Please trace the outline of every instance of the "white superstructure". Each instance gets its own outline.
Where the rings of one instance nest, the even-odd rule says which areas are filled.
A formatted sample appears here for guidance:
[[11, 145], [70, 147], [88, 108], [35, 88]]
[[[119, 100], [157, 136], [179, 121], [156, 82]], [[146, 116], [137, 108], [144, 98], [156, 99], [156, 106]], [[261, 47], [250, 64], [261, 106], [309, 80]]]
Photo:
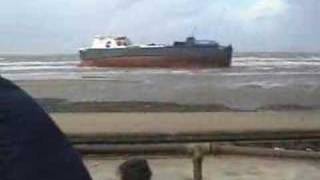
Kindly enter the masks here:
[[160, 47], [164, 47], [167, 45], [157, 44], [132, 44], [130, 40], [130, 39], [125, 36], [114, 37], [110, 36], [96, 36], [93, 41], [91, 47], [88, 49], [104, 49], [123, 48], [134, 47], [145, 48]]
[[93, 41], [91, 48], [97, 49], [114, 48], [125, 48], [131, 45], [131, 41], [126, 37], [125, 36], [117, 37], [112, 37], [100, 36], [96, 36]]

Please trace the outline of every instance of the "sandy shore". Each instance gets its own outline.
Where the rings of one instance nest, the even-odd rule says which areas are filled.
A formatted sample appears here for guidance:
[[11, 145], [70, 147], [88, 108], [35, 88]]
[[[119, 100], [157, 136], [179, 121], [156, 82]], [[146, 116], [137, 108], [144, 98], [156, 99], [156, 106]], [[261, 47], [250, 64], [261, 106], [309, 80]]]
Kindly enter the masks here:
[[[244, 110], [257, 110], [261, 109], [265, 110], [290, 109], [319, 109], [320, 105], [319, 102], [320, 96], [318, 84], [318, 75], [309, 79], [298, 79], [294, 76], [267, 77], [261, 76], [220, 76], [216, 73], [210, 74], [196, 74], [192, 75], [184, 74], [172, 74], [168, 73], [158, 74], [141, 74], [134, 71], [130, 73], [125, 72], [118, 74], [107, 74], [105, 78], [99, 79], [57, 80], [40, 80], [16, 81], [16, 83], [37, 99], [45, 99], [50, 98], [66, 101], [56, 105], [63, 106], [61, 109], [54, 105], [52, 109], [61, 110], [66, 108], [66, 102], [76, 102], [67, 107], [78, 112], [90, 108], [80, 103], [89, 101], [92, 105], [96, 102], [102, 102], [104, 107], [109, 102], [124, 102], [122, 105], [128, 102], [143, 102], [155, 103], [155, 109], [165, 108], [166, 104], [156, 104], [159, 103], [167, 103], [175, 105], [202, 105], [198, 111], [205, 111], [205, 105], [213, 106], [209, 110], [221, 109]], [[124, 106], [127, 112], [137, 109], [133, 106]], [[309, 83], [313, 82], [317, 85], [303, 85], [307, 82]], [[123, 106], [119, 105], [118, 111], [122, 111]], [[106, 110], [111, 109], [116, 104], [112, 104]], [[272, 86], [267, 88], [260, 84], [270, 85]], [[278, 83], [282, 84], [282, 80], [284, 85], [278, 86]], [[144, 109], [148, 112], [148, 107]], [[182, 106], [184, 107], [191, 108], [187, 106]], [[85, 106], [87, 108], [80, 108]]]
[[86, 113], [95, 112], [130, 112], [128, 113], [137, 112], [195, 112], [242, 112], [269, 111], [291, 111], [314, 110], [319, 110], [319, 108], [315, 107], [302, 106], [298, 105], [289, 105], [291, 104], [283, 105], [273, 105], [261, 107], [254, 110], [244, 110], [235, 108], [231, 108], [221, 104], [208, 104], [204, 105], [196, 104], [182, 104], [163, 102], [140, 102], [136, 101], [126, 102], [72, 102], [65, 100], [61, 99], [49, 98], [39, 98], [41, 99], [36, 99], [40, 105], [45, 108], [49, 112], [61, 113], [76, 112], [88, 112]]
[[316, 131], [320, 130], [320, 111], [317, 110], [313, 111], [285, 111], [275, 112], [271, 111], [261, 112], [226, 112], [180, 113], [52, 113], [51, 115], [56, 122], [62, 129], [65, 133], [72, 134], [84, 134], [99, 133], [103, 134], [124, 133], [130, 134], [131, 133], [164, 133], [168, 134], [181, 133], [208, 132], [223, 131], [235, 132], [256, 131], [275, 131], [279, 130], [290, 131]]

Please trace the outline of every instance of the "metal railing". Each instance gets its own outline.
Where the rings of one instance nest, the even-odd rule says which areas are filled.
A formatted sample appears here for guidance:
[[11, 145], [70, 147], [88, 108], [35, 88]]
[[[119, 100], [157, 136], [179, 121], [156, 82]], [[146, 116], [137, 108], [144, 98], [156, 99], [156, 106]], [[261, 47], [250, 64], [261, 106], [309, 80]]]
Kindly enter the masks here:
[[183, 155], [192, 158], [193, 166], [193, 180], [202, 180], [203, 162], [204, 158], [209, 155], [239, 155], [271, 157], [286, 158], [292, 158], [315, 159], [320, 159], [320, 152], [311, 152], [292, 150], [279, 150], [263, 148], [251, 147], [242, 147], [230, 145], [224, 145], [213, 143], [199, 143], [197, 144], [141, 144], [125, 145], [121, 144], [115, 145], [116, 144], [110, 145], [96, 144], [86, 145], [88, 144], [75, 145], [75, 148], [83, 154], [85, 155], [92, 154], [106, 156], [117, 156], [140, 155], [166, 155], [164, 156], [173, 155]]

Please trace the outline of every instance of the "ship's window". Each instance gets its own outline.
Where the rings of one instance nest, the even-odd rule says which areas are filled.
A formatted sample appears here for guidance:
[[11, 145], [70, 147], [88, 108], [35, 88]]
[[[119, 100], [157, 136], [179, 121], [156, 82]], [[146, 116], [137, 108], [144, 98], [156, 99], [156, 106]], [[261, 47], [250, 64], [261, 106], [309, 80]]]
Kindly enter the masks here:
[[108, 44], [105, 45], [107, 46], [105, 47], [110, 48], [110, 45]]
[[121, 41], [117, 41], [117, 45], [120, 46], [122, 45]]

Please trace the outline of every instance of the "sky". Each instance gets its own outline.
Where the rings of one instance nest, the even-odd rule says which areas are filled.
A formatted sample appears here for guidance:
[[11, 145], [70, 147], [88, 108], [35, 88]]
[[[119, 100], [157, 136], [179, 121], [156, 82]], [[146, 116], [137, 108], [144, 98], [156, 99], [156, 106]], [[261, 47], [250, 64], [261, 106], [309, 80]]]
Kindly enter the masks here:
[[206, 39], [215, 40], [222, 44], [233, 44], [235, 51], [320, 51], [320, 22], [320, 0], [314, 0], [34, 0], [30, 1], [13, 0], [0, 3], [0, 53], [28, 53], [32, 54], [59, 53], [77, 53], [79, 48], [90, 46], [92, 40], [95, 35], [127, 35], [134, 43], [171, 43], [175, 40], [182, 40], [188, 36], [193, 35], [198, 39]]

